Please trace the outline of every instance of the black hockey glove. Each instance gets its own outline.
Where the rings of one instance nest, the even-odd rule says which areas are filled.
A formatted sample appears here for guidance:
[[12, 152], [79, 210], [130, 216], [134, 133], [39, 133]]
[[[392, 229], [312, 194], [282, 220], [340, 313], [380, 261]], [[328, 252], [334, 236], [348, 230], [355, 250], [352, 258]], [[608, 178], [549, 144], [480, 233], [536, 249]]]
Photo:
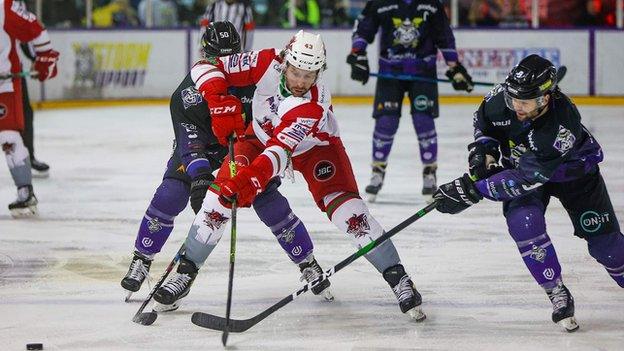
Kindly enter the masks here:
[[482, 199], [483, 197], [475, 187], [473, 182], [468, 174], [465, 174], [461, 177], [456, 179], [451, 182], [441, 185], [434, 194], [433, 197], [436, 202], [436, 209], [443, 213], [455, 214], [461, 212]]
[[452, 82], [452, 85], [455, 90], [464, 90], [470, 92], [474, 89], [474, 85], [471, 77], [468, 73], [465, 68], [461, 63], [457, 62], [455, 66], [448, 69], [445, 74]]
[[362, 82], [362, 84], [366, 84], [369, 78], [370, 71], [367, 57], [365, 52], [351, 52], [347, 57], [346, 61], [351, 67], [351, 79]]
[[191, 207], [196, 215], [201, 209], [203, 201], [210, 185], [214, 179], [212, 175], [200, 175], [192, 180], [190, 191], [190, 199]]
[[473, 180], [485, 179], [505, 169], [497, 163], [500, 157], [500, 153], [497, 145], [491, 142], [489, 143], [474, 142], [468, 145], [469, 157], [468, 164], [469, 162], [469, 172]]

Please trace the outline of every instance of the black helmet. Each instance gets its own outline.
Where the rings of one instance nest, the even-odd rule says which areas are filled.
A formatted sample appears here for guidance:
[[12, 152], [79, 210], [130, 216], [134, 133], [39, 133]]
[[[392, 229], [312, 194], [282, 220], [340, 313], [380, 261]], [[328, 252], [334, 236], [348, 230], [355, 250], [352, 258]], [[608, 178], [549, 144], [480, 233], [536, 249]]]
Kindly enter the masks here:
[[232, 23], [228, 21], [217, 21], [215, 22], [211, 22], [206, 28], [201, 40], [201, 50], [204, 57], [214, 57], [225, 56], [241, 52], [241, 39], [236, 29]]
[[521, 60], [518, 65], [514, 67], [506, 78], [504, 86], [506, 95], [512, 98], [523, 100], [535, 99], [555, 90], [557, 83], [556, 68], [550, 61], [535, 54], [532, 54]]

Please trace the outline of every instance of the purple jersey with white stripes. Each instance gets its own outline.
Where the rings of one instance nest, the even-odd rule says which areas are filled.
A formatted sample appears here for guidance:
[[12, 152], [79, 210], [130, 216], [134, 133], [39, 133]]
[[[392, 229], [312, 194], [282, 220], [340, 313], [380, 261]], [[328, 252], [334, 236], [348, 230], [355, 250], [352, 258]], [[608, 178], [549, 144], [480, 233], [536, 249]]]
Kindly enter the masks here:
[[397, 73], [397, 67], [403, 73], [418, 73], [435, 69], [437, 50], [441, 51], [446, 62], [458, 60], [455, 45], [455, 39], [446, 14], [439, 0], [418, 1], [412, 0], [375, 0], [368, 2], [356, 21], [352, 38], [352, 51], [365, 52], [368, 44], [372, 43], [379, 28], [381, 28], [380, 41], [379, 69], [380, 73]]
[[548, 182], [565, 182], [580, 178], [595, 170], [596, 165], [603, 160], [603, 154], [599, 144], [581, 123], [581, 117], [576, 107], [567, 96], [560, 92], [552, 93], [547, 113], [531, 122], [520, 122], [513, 111], [506, 107], [503, 96], [503, 88], [499, 85], [488, 94], [475, 114], [473, 123], [475, 141], [483, 143], [492, 143], [500, 148], [503, 166], [507, 169], [485, 179], [479, 180], [474, 184], [482, 195], [492, 200], [506, 201], [529, 193]]

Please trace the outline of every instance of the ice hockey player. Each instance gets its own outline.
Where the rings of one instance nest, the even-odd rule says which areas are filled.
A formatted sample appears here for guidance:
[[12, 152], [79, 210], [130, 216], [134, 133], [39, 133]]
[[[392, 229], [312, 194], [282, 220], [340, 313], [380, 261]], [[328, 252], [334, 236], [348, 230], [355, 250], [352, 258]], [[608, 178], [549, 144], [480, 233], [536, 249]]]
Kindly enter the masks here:
[[57, 61], [60, 54], [53, 49], [47, 31], [32, 13], [28, 12], [22, 1], [4, 0], [0, 10], [0, 18], [2, 22], [2, 48], [2, 57], [0, 58], [1, 74], [8, 77], [0, 81], [0, 144], [7, 160], [8, 166], [17, 189], [17, 199], [8, 206], [12, 217], [26, 217], [35, 215], [37, 211], [37, 199], [34, 194], [32, 184], [32, 175], [29, 152], [25, 146], [20, 132], [24, 131], [24, 116], [22, 102], [22, 82], [19, 74], [22, 70], [16, 50], [18, 46], [17, 41], [24, 42], [32, 42], [35, 49], [35, 60], [32, 68], [38, 73], [37, 78], [41, 81], [55, 77], [57, 73]]
[[[272, 228], [280, 224], [281, 212], [279, 200], [270, 195], [278, 177], [293, 170], [301, 172], [317, 205], [339, 229], [350, 237], [358, 248], [383, 235], [383, 230], [360, 198], [350, 162], [338, 133], [337, 122], [332, 110], [330, 92], [321, 80], [326, 61], [325, 47], [319, 35], [298, 31], [284, 50], [267, 49], [222, 57], [213, 63], [204, 62], [193, 67], [192, 72], [197, 88], [207, 101], [212, 111], [213, 125], [219, 125], [217, 136], [223, 139], [232, 134], [243, 135], [244, 126], [240, 124], [240, 102], [226, 92], [227, 86], [257, 85], [253, 98], [254, 114], [251, 124], [256, 137], [236, 145], [236, 158], [240, 167], [236, 176], [230, 179], [228, 169], [223, 165], [205, 198], [200, 212], [196, 217], [187, 237], [185, 259], [191, 261], [196, 269], [201, 267], [220, 239], [230, 215], [229, 205], [234, 198], [239, 206], [262, 207], [268, 209], [260, 218]], [[398, 254], [391, 241], [387, 241], [365, 256], [393, 288], [402, 311], [418, 321], [426, 317], [420, 309], [421, 297], [400, 262]], [[193, 279], [174, 276], [160, 290], [169, 290], [168, 296], [173, 300], [187, 295]]]
[[[446, 72], [455, 90], [473, 91], [472, 79], [464, 67], [458, 60], [454, 36], [442, 4], [435, 0], [375, 0], [368, 1], [355, 23], [351, 52], [347, 57], [347, 63], [351, 65], [351, 78], [366, 84], [369, 78], [369, 66], [366, 50], [368, 44], [372, 43], [380, 27], [379, 73], [389, 75], [412, 75], [429, 79], [437, 78], [436, 61], [437, 51], [440, 50], [449, 68]], [[422, 193], [428, 201], [436, 189], [437, 151], [437, 135], [434, 120], [439, 114], [437, 82], [397, 80], [381, 77], [377, 79], [373, 109], [373, 116], [375, 123], [372, 145], [372, 175], [370, 184], [365, 189], [369, 201], [373, 202], [382, 187], [390, 153], [399, 123], [404, 95], [408, 94], [412, 121], [419, 143], [420, 156], [423, 166], [423, 182]]]
[[[474, 142], [469, 145], [469, 165], [470, 173], [441, 186], [434, 196], [439, 211], [452, 214], [459, 213], [484, 198], [503, 202], [503, 211], [510, 235], [515, 241], [525, 264], [536, 281], [546, 292], [553, 306], [552, 320], [571, 332], [578, 329], [574, 314], [574, 299], [562, 279], [560, 265], [553, 245], [546, 231], [545, 211], [551, 197], [558, 198], [572, 221], [575, 235], [587, 241], [590, 255], [603, 265], [618, 285], [624, 288], [624, 240], [602, 176], [598, 164], [604, 159], [600, 145], [581, 123], [581, 117], [573, 102], [557, 87], [556, 70], [551, 62], [537, 55], [530, 55], [522, 60], [509, 74], [504, 84], [497, 86], [487, 95], [474, 116]], [[498, 162], [502, 153], [502, 167]]]
[[[138, 291], [148, 275], [151, 264], [155, 255], [160, 252], [173, 229], [175, 217], [185, 208], [190, 197], [191, 206], [194, 212], [198, 213], [209, 186], [214, 179], [212, 172], [219, 168], [227, 151], [218, 141], [213, 130], [208, 105], [196, 88], [190, 72], [171, 96], [170, 107], [175, 136], [173, 153], [169, 161], [161, 184], [157, 189], [143, 218], [135, 242], [135, 252], [126, 275], [120, 285], [131, 293]], [[318, 264], [310, 254], [313, 246], [308, 233], [299, 219], [292, 211], [286, 199], [277, 191], [278, 179], [275, 179], [274, 191], [267, 192], [276, 203], [280, 205], [279, 212], [274, 214], [265, 214], [269, 207], [255, 206], [256, 212], [275, 233], [279, 242], [292, 260], [298, 265], [308, 279], [314, 280], [317, 276], [310, 272], [322, 273]], [[205, 60], [214, 61], [216, 57], [241, 52], [241, 40], [231, 22], [213, 22], [208, 25], [202, 39], [202, 54]], [[245, 102], [243, 108], [246, 116], [251, 116], [251, 103], [255, 85], [250, 85], [245, 87], [230, 87], [230, 92]], [[156, 307], [159, 311], [175, 310], [180, 306], [167, 301], [167, 288], [155, 294], [155, 299], [162, 304]], [[177, 277], [186, 277], [185, 272], [194, 264], [183, 257], [177, 270]], [[325, 291], [329, 284], [328, 280], [313, 289], [314, 293], [321, 294], [328, 299], [332, 298], [329, 290]], [[240, 121], [244, 127], [244, 120], [241, 116]]]

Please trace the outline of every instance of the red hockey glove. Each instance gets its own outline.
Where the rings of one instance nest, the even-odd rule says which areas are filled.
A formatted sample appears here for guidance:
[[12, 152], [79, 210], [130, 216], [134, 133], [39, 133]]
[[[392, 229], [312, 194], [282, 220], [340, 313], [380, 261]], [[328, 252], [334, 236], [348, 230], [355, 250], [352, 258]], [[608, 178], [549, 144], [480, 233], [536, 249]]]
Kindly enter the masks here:
[[36, 53], [36, 57], [33, 68], [38, 73], [37, 77], [39, 81], [43, 81], [47, 79], [51, 79], [57, 75], [57, 63], [59, 56], [59, 52], [51, 49], [46, 51]]
[[228, 137], [234, 133], [240, 142], [245, 139], [245, 118], [242, 107], [241, 101], [236, 97], [232, 95], [209, 95], [207, 101], [211, 116], [212, 129], [220, 144], [224, 145], [228, 145]]
[[250, 207], [256, 196], [262, 192], [269, 180], [267, 176], [253, 165], [248, 166], [240, 169], [235, 177], [226, 180], [220, 183], [220, 196], [227, 201], [231, 203], [235, 198], [239, 207]]

